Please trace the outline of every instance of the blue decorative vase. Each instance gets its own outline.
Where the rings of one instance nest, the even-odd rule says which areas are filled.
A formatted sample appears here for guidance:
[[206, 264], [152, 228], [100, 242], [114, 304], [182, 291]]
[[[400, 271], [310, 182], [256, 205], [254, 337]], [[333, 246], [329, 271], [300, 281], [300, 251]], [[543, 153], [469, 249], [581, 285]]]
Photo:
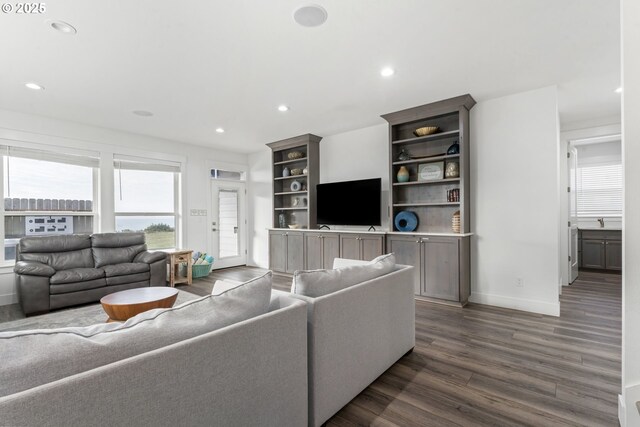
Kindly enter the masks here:
[[401, 183], [406, 182], [408, 182], [410, 176], [409, 172], [405, 166], [401, 166], [398, 172], [397, 173], [397, 182]]
[[291, 176], [290, 175], [290, 171], [288, 167], [285, 167], [282, 172], [282, 176], [285, 177]]
[[401, 211], [395, 216], [394, 223], [397, 230], [403, 232], [409, 232], [414, 231], [417, 227], [418, 223], [418, 219], [414, 212], [408, 211]]

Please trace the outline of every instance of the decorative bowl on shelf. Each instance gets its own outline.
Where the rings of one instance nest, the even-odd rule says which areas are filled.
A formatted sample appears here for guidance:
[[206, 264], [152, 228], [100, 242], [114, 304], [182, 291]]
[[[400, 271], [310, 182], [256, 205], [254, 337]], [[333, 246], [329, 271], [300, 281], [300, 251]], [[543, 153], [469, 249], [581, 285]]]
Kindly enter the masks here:
[[290, 224], [287, 226], [291, 229], [300, 229], [302, 227], [301, 224]]
[[303, 171], [303, 169], [299, 168], [294, 168], [290, 170], [291, 175], [293, 176], [302, 175]]
[[433, 134], [437, 132], [440, 128], [436, 126], [425, 126], [427, 127], [422, 127], [415, 130], [414, 133], [417, 137], [420, 137]]
[[288, 155], [287, 156], [289, 160], [293, 160], [300, 159], [304, 157], [304, 153], [299, 151], [295, 151], [288, 153]]

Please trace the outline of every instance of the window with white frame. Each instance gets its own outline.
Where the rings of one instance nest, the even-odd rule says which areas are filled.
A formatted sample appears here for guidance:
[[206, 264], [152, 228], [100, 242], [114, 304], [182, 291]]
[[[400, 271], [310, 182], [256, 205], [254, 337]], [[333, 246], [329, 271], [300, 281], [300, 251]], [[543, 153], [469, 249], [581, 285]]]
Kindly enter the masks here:
[[179, 238], [177, 231], [179, 227], [179, 213], [180, 163], [119, 155], [114, 155], [115, 228], [116, 232], [135, 231], [145, 232], [148, 249], [168, 249], [177, 247]]
[[96, 194], [99, 159], [98, 153], [88, 152], [68, 152], [64, 149], [53, 150], [28, 148], [17, 142], [0, 145], [3, 186], [2, 230], [3, 234], [3, 262], [11, 262], [15, 260], [15, 247], [21, 237], [43, 235], [59, 235], [75, 233], [93, 233], [96, 222]]
[[622, 164], [619, 162], [607, 162], [598, 164], [586, 164], [578, 167], [576, 172], [577, 210], [577, 215], [581, 217], [613, 217], [622, 216]]

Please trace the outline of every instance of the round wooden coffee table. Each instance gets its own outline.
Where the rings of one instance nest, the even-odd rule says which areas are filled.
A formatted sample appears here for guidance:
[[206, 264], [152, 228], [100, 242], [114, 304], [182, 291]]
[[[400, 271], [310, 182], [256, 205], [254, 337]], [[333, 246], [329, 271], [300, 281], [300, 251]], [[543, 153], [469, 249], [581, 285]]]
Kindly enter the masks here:
[[178, 289], [167, 287], [144, 287], [116, 292], [105, 296], [100, 301], [103, 308], [109, 317], [107, 322], [121, 321], [125, 321], [134, 316], [145, 311], [158, 308], [171, 308], [177, 299]]

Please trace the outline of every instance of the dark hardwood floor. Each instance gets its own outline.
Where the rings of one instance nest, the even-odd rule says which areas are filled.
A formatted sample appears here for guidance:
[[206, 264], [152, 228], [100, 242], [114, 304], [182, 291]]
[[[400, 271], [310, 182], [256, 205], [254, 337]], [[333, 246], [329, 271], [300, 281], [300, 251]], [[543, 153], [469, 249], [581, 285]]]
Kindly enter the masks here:
[[[571, 286], [563, 288], [560, 318], [474, 304], [461, 309], [416, 301], [416, 346], [413, 352], [401, 359], [327, 422], [328, 426], [377, 425], [384, 426], [431, 426], [452, 425], [475, 426], [547, 426], [562, 425], [585, 426], [617, 426], [617, 397], [621, 388], [621, 275], [581, 272], [579, 279]], [[209, 293], [216, 279], [247, 280], [265, 270], [250, 268], [235, 268], [216, 271], [207, 278], [196, 281], [193, 286]], [[274, 275], [274, 289], [289, 290], [291, 277]]]
[[[563, 425], [586, 426], [617, 426], [617, 399], [621, 386], [621, 275], [581, 272], [578, 280], [571, 286], [563, 288], [560, 318], [474, 304], [462, 309], [416, 301], [416, 346], [413, 352], [402, 358], [327, 422], [328, 426], [377, 425], [384, 426], [434, 426], [451, 425], [474, 426], [548, 426]], [[266, 270], [250, 267], [241, 267], [214, 271], [209, 277], [195, 280], [193, 286], [181, 286], [180, 289], [203, 295], [210, 293], [216, 280], [225, 279], [244, 281], [259, 275]], [[274, 274], [274, 289], [290, 290], [291, 277]], [[16, 314], [5, 305], [0, 312], [0, 319], [9, 320]]]

